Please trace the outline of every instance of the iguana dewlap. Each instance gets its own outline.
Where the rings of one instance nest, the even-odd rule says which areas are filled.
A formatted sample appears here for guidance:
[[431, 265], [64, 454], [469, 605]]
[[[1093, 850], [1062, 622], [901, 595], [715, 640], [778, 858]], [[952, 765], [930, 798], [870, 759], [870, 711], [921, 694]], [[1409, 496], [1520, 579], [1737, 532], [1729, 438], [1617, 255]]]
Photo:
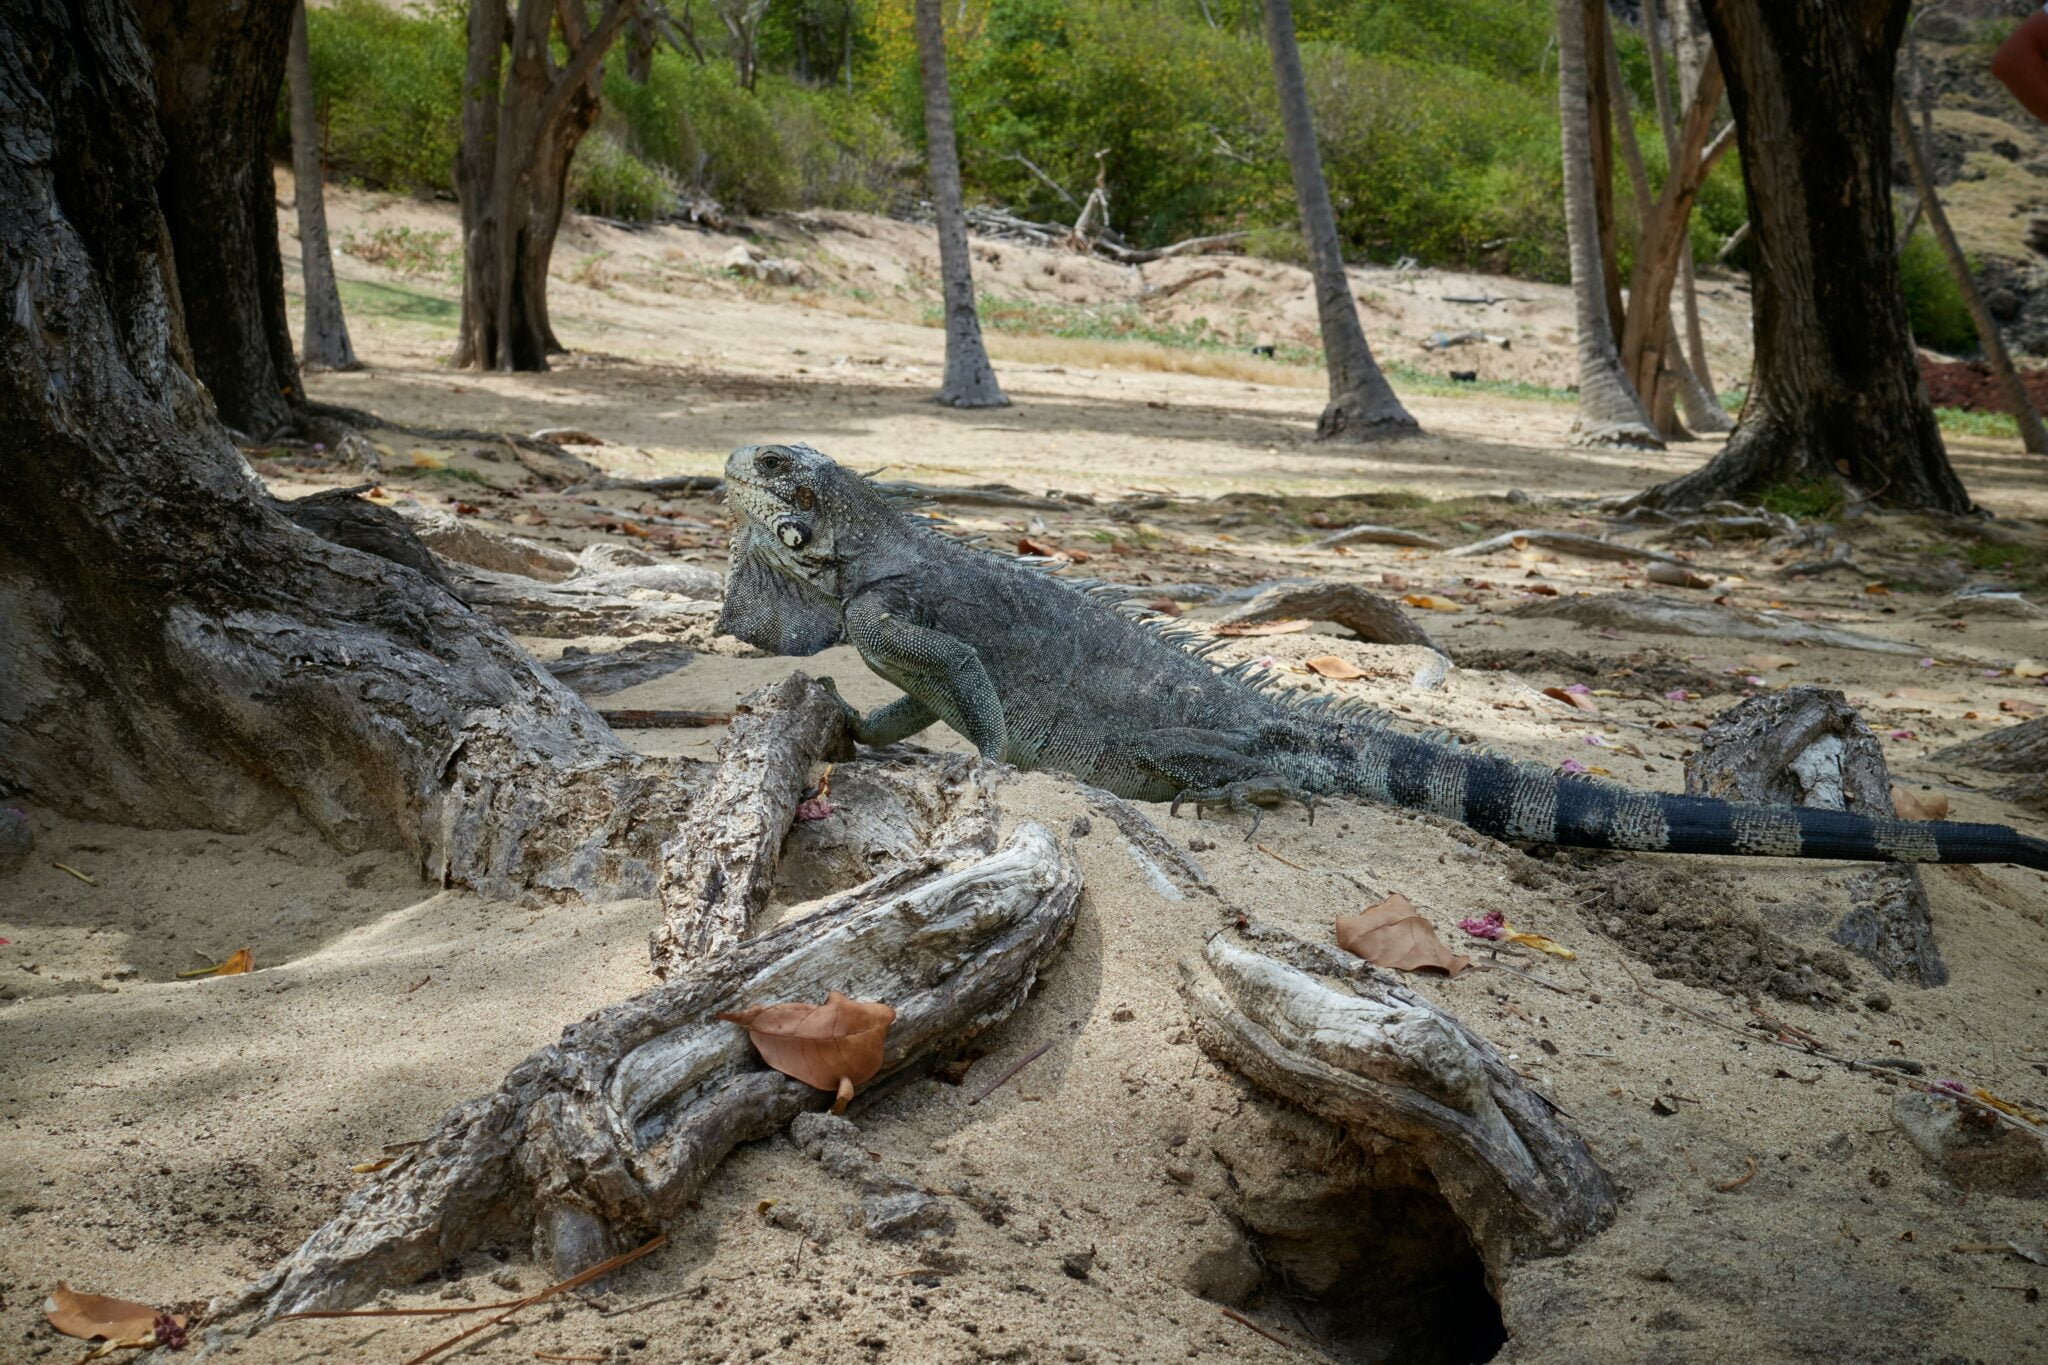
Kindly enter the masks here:
[[944, 721], [984, 754], [1024, 768], [1060, 771], [1132, 799], [1225, 804], [1236, 810], [1339, 794], [1438, 813], [1496, 837], [1582, 847], [1913, 862], [2008, 862], [2048, 871], [2048, 842], [2001, 826], [1876, 817], [1836, 810], [1758, 805], [1629, 790], [1399, 732], [1382, 716], [1272, 696], [1247, 664], [1220, 671], [1201, 656], [1202, 639], [1117, 611], [1114, 597], [935, 531], [894, 496], [806, 445], [742, 446], [726, 462], [727, 490], [737, 522], [720, 629], [777, 654], [810, 655], [844, 639], [905, 696], [864, 716], [847, 709], [859, 742], [889, 744]]

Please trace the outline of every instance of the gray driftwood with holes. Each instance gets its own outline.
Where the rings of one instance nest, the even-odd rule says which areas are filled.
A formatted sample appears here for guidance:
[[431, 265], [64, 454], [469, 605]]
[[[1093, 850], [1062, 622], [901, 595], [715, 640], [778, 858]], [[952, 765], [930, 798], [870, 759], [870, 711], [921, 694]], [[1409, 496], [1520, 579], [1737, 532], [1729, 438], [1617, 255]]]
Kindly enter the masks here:
[[2001, 730], [1992, 731], [1943, 750], [1935, 756], [1945, 763], [1961, 764], [1994, 772], [2016, 774], [2019, 780], [1997, 792], [2000, 796], [2035, 810], [2048, 812], [2048, 717], [2038, 717]]
[[[1879, 741], [1840, 692], [1810, 687], [1796, 687], [1748, 699], [1717, 717], [1685, 764], [1686, 792], [1728, 800], [1846, 810], [1870, 816], [1892, 816], [1891, 778]], [[1851, 905], [1832, 938], [1872, 962], [1887, 977], [1924, 986], [1944, 985], [1949, 975], [1935, 943], [1927, 894], [1918, 869], [1903, 864], [1861, 867], [1843, 879]]]
[[[764, 1003], [822, 1000], [829, 990], [889, 1002], [898, 1010], [877, 1084], [956, 1048], [1008, 1016], [1024, 999], [1073, 923], [1082, 881], [1070, 849], [1036, 823], [1020, 822], [1003, 838], [994, 767], [969, 758], [897, 766], [863, 793], [885, 807], [892, 791], [917, 790], [917, 797], [852, 823], [875, 832], [874, 847], [854, 851], [853, 863], [883, 869], [854, 888], [794, 907], [784, 923], [659, 987], [583, 1019], [511, 1070], [497, 1091], [451, 1110], [430, 1135], [348, 1198], [340, 1212], [258, 1282], [214, 1310], [253, 1313], [259, 1323], [280, 1313], [349, 1307], [417, 1277], [489, 1239], [529, 1237], [540, 1260], [563, 1278], [636, 1244], [675, 1215], [736, 1144], [768, 1135], [831, 1097], [764, 1067], [741, 1027], [714, 1019], [716, 1013]], [[904, 858], [904, 829], [915, 829], [917, 851]]]

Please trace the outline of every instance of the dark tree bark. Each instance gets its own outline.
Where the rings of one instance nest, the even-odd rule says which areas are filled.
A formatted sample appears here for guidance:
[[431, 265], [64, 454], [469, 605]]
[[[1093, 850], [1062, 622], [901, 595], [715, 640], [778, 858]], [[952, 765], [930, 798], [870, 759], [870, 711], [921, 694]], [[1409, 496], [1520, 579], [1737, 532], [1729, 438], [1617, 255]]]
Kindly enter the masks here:
[[1976, 282], [1938, 196], [1918, 136], [1902, 99], [1893, 101], [1894, 126], [1919, 199], [1918, 206], [1943, 253], [1951, 275], [1970, 312], [1986, 362], [2001, 385], [2025, 449], [2034, 454], [2048, 454], [2048, 433], [2006, 350], [2000, 331]]
[[408, 847], [430, 876], [496, 890], [535, 884], [599, 892], [652, 891], [655, 849], [689, 801], [688, 768], [643, 761], [624, 749], [575, 695], [543, 673], [504, 633], [419, 572], [316, 538], [264, 497], [189, 373], [162, 197], [172, 192], [150, 53], [128, 7], [99, 1], [13, 0], [0, 15], [0, 283], [9, 310], [0, 339], [0, 461], [10, 485], [0, 504], [0, 782], [58, 811], [124, 823], [247, 830], [292, 805], [339, 847]]
[[157, 188], [175, 265], [177, 295], [205, 304], [185, 311], [184, 324], [197, 374], [228, 426], [256, 441], [293, 427], [302, 394], [286, 312], [269, 146], [296, 0], [251, 0], [239, 6], [209, 5], [190, 0], [135, 0], [134, 12], [153, 58], [153, 77], [164, 149]]
[[1971, 500], [1950, 466], [1913, 352], [1892, 237], [1889, 185], [1894, 64], [1910, 0], [1849, 0], [1828, 4], [1784, 4], [1769, 0], [1706, 0], [1706, 16], [1735, 114], [1757, 257], [1753, 274], [1756, 378], [1740, 422], [1721, 453], [1704, 468], [1649, 490], [1638, 500], [1656, 506], [1691, 506], [1787, 483], [1843, 485], [1857, 499], [1898, 507], [1967, 512]]
[[298, 218], [304, 298], [301, 349], [304, 366], [335, 371], [362, 367], [353, 350], [337, 289], [324, 208], [324, 182], [319, 129], [312, 86], [305, 10], [302, 2], [294, 7], [287, 67], [296, 213]]
[[[630, 0], [606, 0], [593, 22], [581, 3], [556, 4], [551, 0], [521, 0], [511, 15], [498, 0], [472, 0], [469, 11], [462, 140], [457, 160], [457, 187], [462, 206], [465, 251], [462, 320], [454, 364], [482, 369], [545, 370], [548, 354], [564, 350], [552, 330], [547, 311], [547, 272], [565, 203], [567, 176], [577, 145], [598, 117], [604, 57], [637, 6]], [[557, 64], [550, 41], [561, 43], [568, 60]]]
[[1319, 322], [1330, 386], [1330, 399], [1318, 422], [1318, 438], [1365, 441], [1418, 434], [1420, 428], [1395, 395], [1373, 357], [1361, 327], [1344, 264], [1309, 107], [1289, 0], [1262, 0], [1265, 32], [1276, 82], [1286, 150], [1316, 293]]
[[929, 173], [938, 226], [946, 340], [945, 375], [935, 402], [952, 407], [979, 408], [1009, 405], [991, 367], [981, 333], [973, 285], [964, 214], [963, 194], [947, 73], [940, 0], [915, 0], [914, 22], [920, 63]]

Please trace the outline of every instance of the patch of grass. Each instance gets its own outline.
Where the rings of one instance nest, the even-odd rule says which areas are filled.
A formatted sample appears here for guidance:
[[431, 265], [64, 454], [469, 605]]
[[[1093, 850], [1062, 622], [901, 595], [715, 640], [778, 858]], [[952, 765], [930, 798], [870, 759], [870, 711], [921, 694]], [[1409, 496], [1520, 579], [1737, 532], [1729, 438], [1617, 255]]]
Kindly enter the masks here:
[[599, 251], [581, 256], [566, 273], [566, 278], [570, 281], [598, 291], [609, 291], [615, 281], [608, 262], [612, 254], [608, 251]]
[[1482, 394], [1491, 396], [1566, 404], [1577, 403], [1577, 393], [1567, 389], [1518, 381], [1479, 380], [1471, 382], [1455, 381], [1397, 361], [1384, 367], [1389, 381], [1404, 392], [1441, 397], [1461, 397]]
[[1939, 425], [1943, 431], [1961, 435], [2018, 440], [2017, 424], [2010, 414], [1943, 407], [1935, 410]]
[[1768, 510], [1801, 519], [1826, 519], [1837, 515], [1845, 504], [1841, 486], [1831, 483], [1772, 485], [1758, 494], [1758, 502]]
[[2048, 578], [2048, 546], [2037, 544], [2022, 544], [1987, 542], [1977, 542], [1963, 546], [1961, 556], [1971, 567], [1980, 571], [2004, 573], [2024, 583], [2037, 584]]
[[1100, 340], [1037, 335], [989, 333], [985, 340], [994, 359], [1093, 369], [1125, 369], [1175, 373], [1301, 388], [1321, 388], [1324, 382], [1322, 372], [1238, 351], [1167, 346], [1148, 340]]
[[361, 260], [387, 268], [407, 277], [437, 276], [459, 281], [461, 257], [453, 242], [453, 232], [420, 229], [407, 226], [389, 225], [376, 228], [366, 233], [352, 231], [343, 235], [340, 245], [342, 251]]
[[432, 465], [428, 466], [402, 467], [397, 472], [400, 476], [418, 479], [437, 479], [487, 487], [491, 486], [489, 479], [475, 469], [460, 466]]
[[351, 314], [373, 316], [423, 324], [452, 332], [460, 323], [459, 307], [455, 301], [396, 285], [341, 279], [336, 282], [346, 310]]

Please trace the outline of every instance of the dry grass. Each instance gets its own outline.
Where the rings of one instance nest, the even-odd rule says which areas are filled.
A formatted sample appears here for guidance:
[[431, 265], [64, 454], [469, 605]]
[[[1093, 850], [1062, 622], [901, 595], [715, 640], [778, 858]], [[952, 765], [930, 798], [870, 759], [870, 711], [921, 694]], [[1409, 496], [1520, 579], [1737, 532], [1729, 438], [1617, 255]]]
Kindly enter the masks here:
[[1099, 369], [1121, 369], [1175, 373], [1301, 388], [1320, 388], [1326, 383], [1322, 371], [1314, 367], [1289, 365], [1244, 353], [1223, 350], [1171, 347], [1150, 341], [1060, 337], [989, 333], [984, 338], [993, 359]]

